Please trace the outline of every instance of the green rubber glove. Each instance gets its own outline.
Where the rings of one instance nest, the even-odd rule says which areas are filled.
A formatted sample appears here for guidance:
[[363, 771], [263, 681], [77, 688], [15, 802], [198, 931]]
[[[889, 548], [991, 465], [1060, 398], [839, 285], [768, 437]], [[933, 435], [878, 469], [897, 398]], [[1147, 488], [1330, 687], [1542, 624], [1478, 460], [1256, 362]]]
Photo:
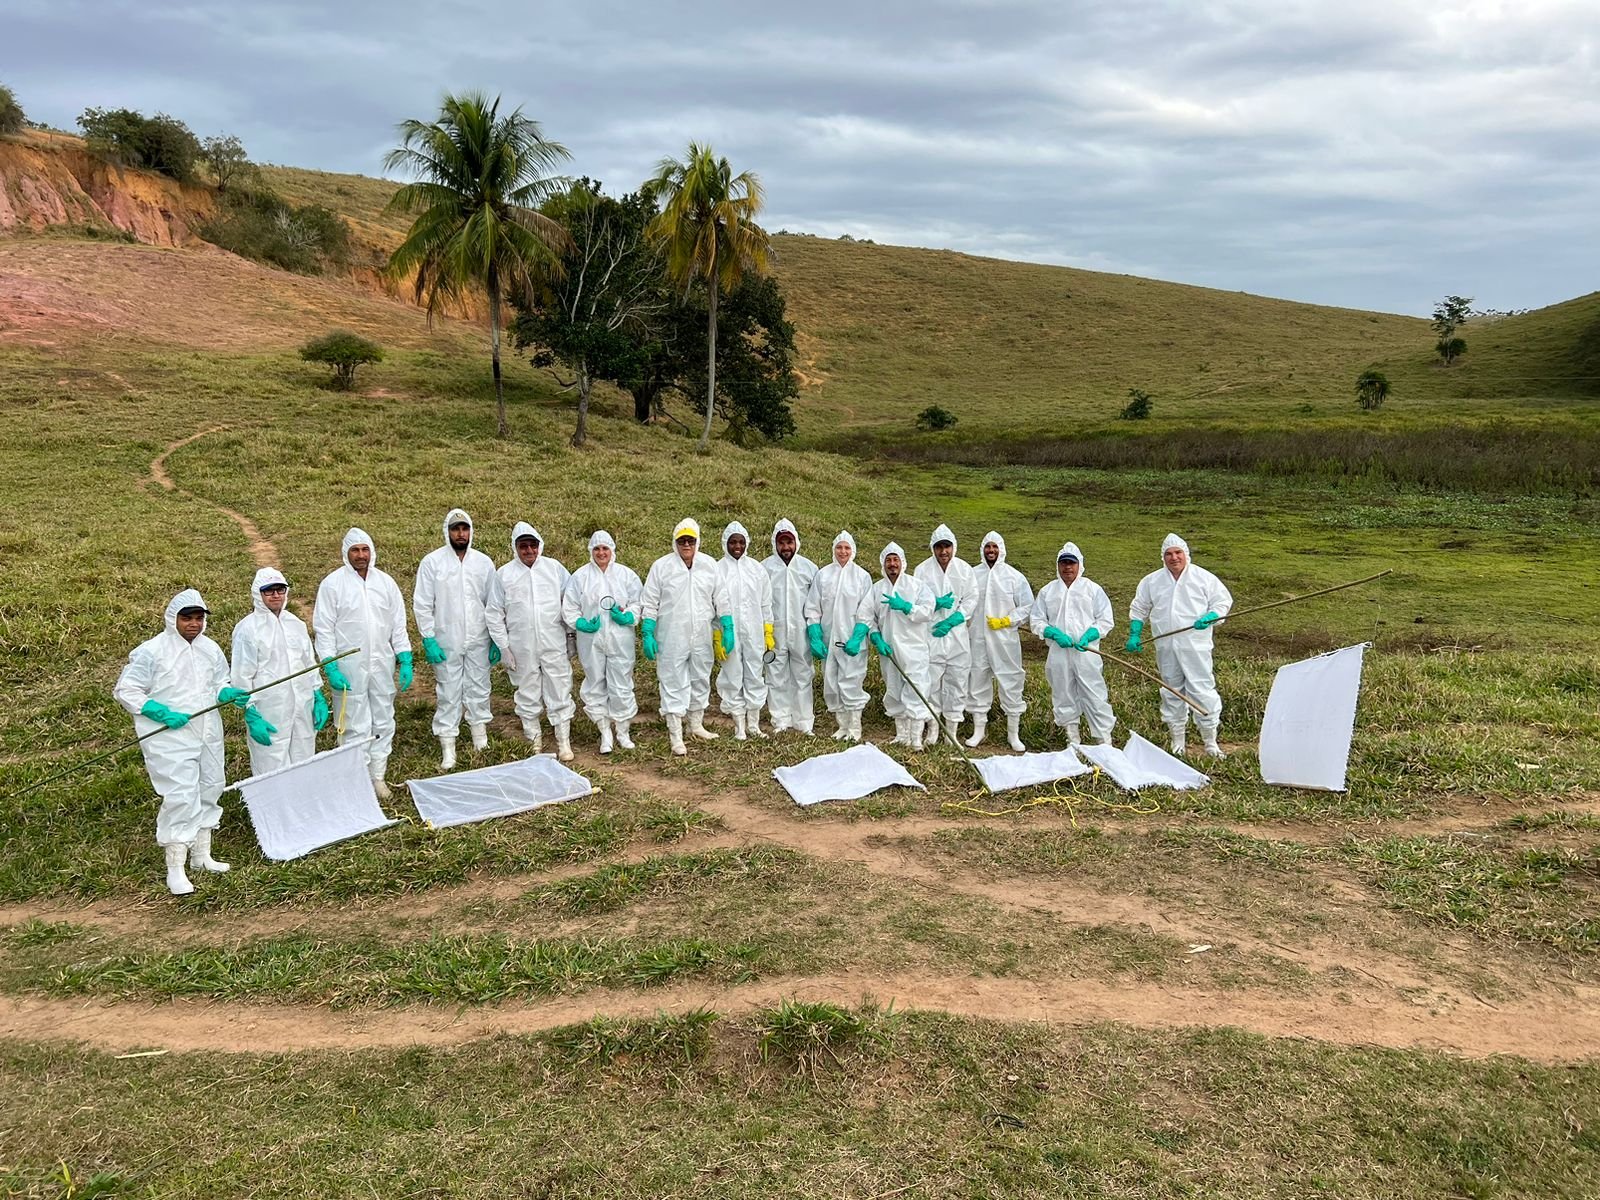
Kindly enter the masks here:
[[891, 646], [880, 634], [874, 632], [869, 636], [872, 644], [879, 654], [886, 657], [892, 657], [893, 653]]
[[863, 622], [857, 624], [853, 629], [851, 637], [847, 640], [842, 648], [845, 652], [852, 657], [860, 653], [870, 627]]
[[328, 723], [331, 715], [328, 702], [322, 691], [318, 689], [313, 695], [312, 708], [312, 721], [314, 730], [321, 731]]
[[349, 691], [350, 685], [336, 661], [330, 659], [323, 663], [323, 671], [331, 688], [336, 691]]
[[152, 699], [145, 702], [141, 709], [141, 715], [165, 725], [169, 729], [178, 729], [187, 724], [190, 719], [190, 715], [172, 710], [165, 705]]
[[249, 737], [258, 744], [265, 746], [271, 746], [271, 735], [277, 731], [277, 727], [263, 717], [257, 708], [252, 706], [245, 709], [245, 721], [248, 731]]
[[1130, 626], [1130, 631], [1124, 647], [1127, 652], [1137, 653], [1142, 650], [1142, 633], [1145, 623], [1141, 620], [1132, 620]]
[[1074, 644], [1075, 648], [1081, 651], [1087, 651], [1091, 645], [1101, 637], [1100, 631], [1094, 627], [1089, 627], [1084, 633]]
[[1193, 628], [1197, 630], [1204, 630], [1209, 628], [1216, 623], [1222, 620], [1221, 616], [1214, 611], [1209, 611], [1194, 622]]
[[952, 592], [937, 597], [935, 605], [936, 609], [952, 609], [955, 603], [955, 598]]
[[810, 651], [813, 657], [819, 661], [825, 659], [827, 653], [824, 628], [819, 624], [814, 623], [807, 626], [807, 632]]
[[945, 632], [938, 635], [945, 636], [951, 631], [965, 623], [966, 617], [958, 610], [952, 612], [938, 624], [945, 626]]
[[734, 622], [731, 613], [720, 617], [722, 647], [725, 654], [731, 654], [735, 648]]
[[653, 661], [657, 658], [658, 651], [658, 645], [655, 633], [657, 625], [656, 619], [645, 619], [642, 623], [642, 646], [646, 659]]
[[636, 620], [636, 615], [629, 610], [613, 605], [608, 611], [610, 618], [614, 623], [625, 626], [632, 626]]
[[411, 687], [414, 677], [413, 655], [411, 651], [404, 651], [396, 654], [395, 659], [398, 669], [398, 686], [400, 691], [407, 691]]
[[1068, 648], [1074, 644], [1066, 634], [1058, 628], [1052, 625], [1047, 625], [1042, 632], [1042, 637], [1064, 648]]
[[601, 622], [599, 616], [588, 618], [578, 618], [574, 623], [574, 628], [579, 632], [587, 634], [594, 634], [599, 630]]
[[891, 592], [883, 597], [883, 602], [896, 611], [903, 613], [910, 613], [913, 608], [912, 602], [905, 597], [897, 593]]
[[423, 642], [424, 654], [428, 663], [435, 665], [445, 662], [447, 657], [446, 653], [435, 637], [424, 637]]
[[495, 642], [492, 639], [489, 644], [489, 651], [488, 656], [490, 665], [493, 666], [499, 664], [502, 658], [502, 654]]
[[221, 688], [217, 697], [219, 704], [226, 705], [231, 704], [242, 710], [248, 705], [249, 691], [229, 686]]

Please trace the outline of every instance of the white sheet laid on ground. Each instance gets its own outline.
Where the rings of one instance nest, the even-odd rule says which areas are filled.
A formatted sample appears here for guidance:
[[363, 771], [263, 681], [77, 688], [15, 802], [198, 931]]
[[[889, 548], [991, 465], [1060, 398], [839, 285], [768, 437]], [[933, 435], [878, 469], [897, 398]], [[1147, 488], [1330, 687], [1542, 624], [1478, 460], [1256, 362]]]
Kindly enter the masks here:
[[1209, 777], [1134, 732], [1121, 750], [1112, 746], [1084, 745], [1077, 748], [1083, 757], [1098, 766], [1125, 790], [1136, 790], [1153, 786], [1166, 786], [1181, 790], [1195, 789], [1209, 785]]
[[1344, 791], [1365, 647], [1365, 642], [1279, 668], [1266, 704], [1259, 744], [1260, 770], [1265, 783], [1337, 791]]
[[243, 797], [263, 853], [275, 862], [300, 858], [316, 849], [397, 823], [387, 818], [379, 805], [369, 776], [363, 749], [369, 739], [360, 739], [317, 754], [300, 763], [233, 783]]
[[1091, 768], [1085, 765], [1070, 747], [1055, 752], [1035, 752], [1016, 755], [995, 755], [971, 760], [991, 793], [1031, 786], [1090, 773]]
[[845, 751], [817, 756], [792, 766], [776, 768], [772, 774], [799, 806], [807, 806], [830, 800], [855, 800], [886, 787], [898, 785], [926, 790], [901, 765], [877, 747], [869, 744], [858, 744]]
[[559, 763], [554, 754], [540, 754], [516, 762], [406, 782], [423, 822], [434, 828], [443, 828], [521, 813], [589, 795], [594, 789], [586, 778]]

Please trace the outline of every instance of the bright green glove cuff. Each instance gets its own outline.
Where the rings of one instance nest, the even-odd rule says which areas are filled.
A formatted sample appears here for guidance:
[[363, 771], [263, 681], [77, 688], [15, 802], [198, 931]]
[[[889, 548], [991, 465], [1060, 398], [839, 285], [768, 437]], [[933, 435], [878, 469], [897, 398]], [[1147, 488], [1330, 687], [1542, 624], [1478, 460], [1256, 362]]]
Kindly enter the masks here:
[[938, 596], [935, 607], [938, 609], [949, 609], [954, 607], [955, 599], [953, 592]]
[[1091, 644], [1100, 639], [1101, 635], [1099, 629], [1090, 626], [1075, 644], [1077, 649], [1087, 651]]
[[577, 631], [587, 634], [594, 634], [599, 630], [601, 622], [598, 616], [590, 618], [580, 618], [575, 621], [574, 626]]
[[889, 593], [883, 597], [883, 602], [896, 611], [903, 613], [909, 613], [913, 607], [913, 603], [898, 593]]
[[414, 677], [413, 655], [411, 651], [405, 651], [396, 653], [395, 659], [398, 669], [398, 686], [400, 691], [407, 691], [413, 683]]
[[248, 703], [249, 691], [230, 686], [221, 688], [217, 697], [219, 704], [226, 705], [231, 704], [243, 710]]
[[424, 637], [423, 646], [426, 659], [430, 664], [437, 665], [446, 661], [447, 655], [435, 637]]
[[1222, 619], [1215, 611], [1209, 611], [1196, 620], [1193, 627], [1197, 630], [1205, 630]]
[[880, 634], [874, 632], [870, 636], [873, 645], [880, 655], [888, 657], [892, 657], [892, 648]]
[[952, 612], [945, 620], [945, 622], [951, 630], [965, 623], [966, 617], [958, 610]]
[[502, 660], [502, 654], [499, 648], [492, 639], [489, 644], [489, 651], [488, 655], [490, 666], [496, 665]]
[[165, 725], [169, 729], [178, 729], [187, 724], [190, 719], [190, 715], [169, 709], [166, 705], [152, 699], [145, 702], [141, 709], [141, 715]]
[[271, 746], [271, 735], [277, 731], [277, 727], [265, 719], [257, 708], [252, 706], [245, 710], [245, 721], [250, 738], [257, 743], [264, 746]]
[[634, 613], [626, 609], [613, 606], [609, 610], [609, 615], [612, 621], [620, 625], [630, 626], [635, 623], [636, 617]]
[[865, 622], [857, 624], [854, 628], [851, 636], [842, 647], [846, 653], [852, 656], [859, 654], [870, 628]]
[[721, 631], [721, 644], [725, 654], [732, 653], [735, 648], [734, 620], [732, 614], [720, 617]]
[[324, 674], [331, 688], [336, 691], [349, 691], [350, 685], [337, 662], [330, 659], [322, 664]]

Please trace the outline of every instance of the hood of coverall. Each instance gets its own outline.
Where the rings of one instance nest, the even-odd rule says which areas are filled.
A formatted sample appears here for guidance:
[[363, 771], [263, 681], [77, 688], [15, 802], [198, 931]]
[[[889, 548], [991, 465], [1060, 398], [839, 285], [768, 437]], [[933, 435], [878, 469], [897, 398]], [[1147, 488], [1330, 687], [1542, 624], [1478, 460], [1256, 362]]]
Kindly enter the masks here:
[[788, 518], [780, 518], [774, 527], [770, 538], [773, 553], [778, 554], [777, 539], [778, 533], [787, 532], [795, 538], [796, 548], [795, 552], [798, 557], [800, 550], [800, 541], [797, 530], [793, 523]]
[[254, 613], [270, 616], [275, 616], [267, 606], [261, 595], [261, 589], [270, 584], [281, 584], [287, 587], [287, 581], [283, 574], [276, 567], [261, 567], [256, 573], [251, 584], [251, 595]]
[[958, 553], [959, 545], [953, 532], [946, 524], [940, 524], [933, 532], [930, 537], [929, 548], [931, 552], [936, 544], [942, 541], [949, 541], [952, 545], [952, 555]]
[[1058, 552], [1057, 560], [1058, 564], [1062, 555], [1071, 555], [1077, 558], [1080, 569], [1080, 579], [1086, 572], [1086, 561], [1081, 551], [1074, 542], [1067, 541]]
[[[186, 608], [196, 607], [204, 609], [207, 607], [200, 592], [193, 588], [187, 588], [175, 595], [166, 608], [164, 616], [165, 630], [177, 637], [181, 637], [177, 630], [176, 622], [179, 612]], [[201, 632], [203, 636], [209, 619], [208, 615], [203, 621]]]
[[998, 554], [995, 566], [998, 566], [1005, 563], [1007, 554], [1005, 541], [999, 532], [990, 530], [984, 537], [980, 546], [980, 565], [987, 565], [981, 554], [982, 547], [992, 542], [997, 545]]
[[514, 526], [511, 536], [512, 561], [521, 562], [517, 554], [516, 543], [519, 538], [525, 536], [532, 536], [540, 545], [540, 558], [536, 561], [543, 561], [544, 540], [538, 530], [526, 521], [518, 521]]
[[364, 530], [358, 527], [351, 527], [344, 536], [341, 545], [341, 559], [345, 569], [355, 573], [355, 569], [350, 565], [348, 556], [351, 548], [356, 545], [367, 545], [371, 552], [371, 558], [369, 564], [369, 570], [377, 566], [377, 557], [375, 544], [369, 534]]
[[833, 540], [830, 549], [830, 561], [834, 561], [831, 555], [831, 549], [835, 548], [842, 543], [848, 545], [852, 551], [851, 564], [857, 564], [858, 549], [857, 544], [851, 533], [846, 530], [839, 533]]
[[1163, 541], [1161, 549], [1162, 562], [1165, 566], [1164, 554], [1171, 548], [1178, 548], [1183, 550], [1187, 558], [1188, 564], [1192, 565], [1194, 560], [1186, 541], [1175, 533], [1169, 533]]
[[453, 508], [447, 513], [442, 526], [444, 546], [450, 546], [449, 529], [451, 525], [464, 522], [469, 526], [469, 536], [468, 549], [472, 549], [472, 539], [475, 533], [470, 515], [460, 508]]
[[588, 549], [591, 563], [593, 560], [593, 551], [600, 546], [604, 546], [610, 549], [613, 555], [613, 562], [615, 562], [616, 544], [614, 538], [608, 531], [602, 529], [594, 531], [588, 542]]
[[696, 540], [698, 552], [700, 539], [700, 526], [696, 520], [686, 517], [676, 523], [672, 538], [674, 546], [678, 538], [686, 534], [693, 536]]
[[728, 540], [735, 535], [743, 536], [746, 541], [746, 558], [750, 549], [750, 538], [747, 530], [740, 522], [734, 521], [727, 525], [722, 534], [722, 549], [724, 557], [728, 557]]
[[901, 573], [902, 578], [908, 574], [906, 566], [906, 556], [902, 547], [896, 542], [891, 542], [880, 551], [879, 560], [881, 570], [883, 570], [887, 556], [892, 553], [899, 556], [902, 564]]

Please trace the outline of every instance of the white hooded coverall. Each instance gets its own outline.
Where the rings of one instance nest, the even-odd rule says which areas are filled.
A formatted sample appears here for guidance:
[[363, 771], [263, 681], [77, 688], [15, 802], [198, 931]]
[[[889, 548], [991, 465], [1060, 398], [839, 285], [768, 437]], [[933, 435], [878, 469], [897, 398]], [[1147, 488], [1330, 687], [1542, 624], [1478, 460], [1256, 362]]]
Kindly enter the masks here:
[[[886, 574], [872, 585], [857, 604], [856, 623], [864, 623], [887, 642], [892, 652], [887, 663], [880, 655], [880, 668], [885, 682], [884, 711], [892, 720], [911, 719], [925, 722], [936, 715], [927, 709], [908, 679], [927, 696], [930, 683], [930, 648], [935, 595], [903, 567], [898, 579], [891, 582]], [[888, 595], [899, 595], [912, 603], [911, 612], [901, 612], [884, 603]], [[898, 543], [890, 542], [880, 553], [880, 568], [889, 554], [897, 554], [904, 565], [906, 555]]]
[[860, 713], [866, 706], [868, 698], [863, 686], [868, 660], [867, 654], [846, 655], [836, 643], [847, 641], [853, 633], [858, 605], [872, 585], [872, 578], [855, 559], [856, 543], [849, 531], [842, 531], [832, 542], [833, 549], [842, 543], [849, 545], [853, 553], [850, 563], [842, 567], [832, 557], [819, 569], [808, 594], [804, 609], [807, 624], [822, 624], [827, 652], [823, 674], [823, 698], [826, 709], [836, 716], [848, 712]]
[[[576, 632], [579, 655], [585, 673], [580, 692], [586, 716], [598, 726], [604, 721], [629, 722], [638, 714], [633, 678], [636, 649], [636, 632], [641, 611], [642, 584], [636, 572], [614, 560], [604, 571], [593, 561], [593, 551], [603, 545], [615, 552], [615, 541], [606, 530], [597, 530], [588, 541], [591, 560], [571, 576], [562, 598], [563, 623], [572, 628], [579, 618], [598, 618], [601, 624], [595, 633]], [[611, 605], [634, 614], [634, 625], [617, 624], [606, 611]]]
[[[967, 712], [973, 716], [987, 715], [997, 688], [1002, 712], [1009, 716], [1023, 714], [1025, 671], [1022, 659], [1020, 632], [1032, 609], [1033, 595], [1030, 585], [1021, 573], [1007, 563], [1004, 539], [995, 530], [985, 534], [982, 545], [996, 543], [999, 553], [993, 568], [980, 556], [974, 572], [978, 600], [973, 619], [972, 652]], [[989, 617], [1010, 617], [1011, 625], [995, 630], [988, 626]]]
[[[272, 614], [261, 595], [262, 586], [288, 583], [282, 573], [272, 566], [257, 570], [251, 588], [253, 611], [236, 624], [232, 635], [231, 686], [249, 691], [317, 663], [306, 624], [285, 606], [280, 614]], [[306, 760], [316, 752], [312, 712], [313, 698], [321, 684], [319, 673], [313, 671], [253, 695], [249, 701], [276, 730], [266, 747], [247, 737], [252, 774], [260, 775]]]
[[[1045, 671], [1051, 687], [1054, 723], [1063, 728], [1076, 729], [1080, 716], [1086, 720], [1091, 735], [1096, 742], [1110, 742], [1115, 721], [1103, 675], [1103, 662], [1098, 653], [1065, 648], [1050, 639]], [[1091, 644], [1096, 648], [1105, 644], [1115, 620], [1110, 599], [1102, 587], [1087, 577], [1085, 560], [1079, 548], [1069, 540], [1057, 555], [1071, 554], [1079, 560], [1080, 574], [1070, 587], [1058, 577], [1041, 588], [1034, 601], [1029, 626], [1043, 639], [1046, 626], [1052, 626], [1076, 641], [1091, 627], [1099, 631], [1102, 640]]]
[[[765, 648], [765, 626], [773, 622], [773, 605], [771, 583], [768, 573], [750, 553], [749, 534], [742, 524], [736, 521], [726, 527], [722, 536], [723, 557], [718, 563], [725, 612], [732, 613], [734, 628], [734, 649], [723, 661], [716, 683], [722, 711], [731, 716], [743, 713], [757, 713], [766, 703], [768, 694], [763, 662]], [[746, 538], [746, 552], [736, 560], [728, 551], [728, 541], [734, 534]]]
[[[818, 572], [817, 564], [799, 553], [799, 538], [796, 528], [786, 517], [774, 525], [771, 540], [774, 553], [763, 562], [771, 587], [776, 657], [767, 670], [768, 695], [767, 706], [776, 729], [790, 727], [810, 733], [814, 723], [813, 681], [814, 677], [813, 658], [810, 651], [805, 610], [806, 597]], [[777, 552], [777, 535], [783, 531], [795, 537], [796, 552], [786, 565]]]
[[[377, 552], [371, 536], [361, 528], [350, 528], [341, 544], [342, 566], [325, 577], [319, 585], [312, 621], [317, 655], [322, 661], [358, 647], [361, 653], [340, 659], [337, 665], [351, 686], [344, 693], [333, 692], [329, 703], [336, 724], [343, 704], [343, 732], [338, 743], [370, 737], [365, 751], [370, 777], [383, 780], [395, 733], [396, 655], [411, 652], [402, 593], [392, 577], [377, 567]], [[349, 562], [350, 549], [361, 544], [371, 549], [371, 562], [364, 579]]]
[[[485, 613], [488, 635], [503, 651], [515, 689], [514, 710], [520, 721], [538, 721], [542, 712], [552, 726], [571, 720], [575, 712], [572, 690], [572, 671], [562, 613], [563, 593], [570, 576], [564, 565], [543, 552], [544, 539], [528, 522], [518, 521], [511, 534], [512, 558], [498, 570], [498, 585], [492, 592]], [[516, 552], [517, 539], [529, 535], [538, 541], [542, 551], [531, 568], [522, 563]]]
[[709, 702], [711, 673], [714, 657], [711, 641], [712, 628], [726, 609], [722, 591], [721, 577], [716, 560], [699, 549], [699, 525], [691, 519], [678, 522], [676, 530], [691, 532], [698, 541], [692, 564], [686, 567], [675, 549], [655, 560], [647, 574], [641, 597], [641, 620], [654, 620], [658, 651], [656, 665], [662, 717], [704, 712]]
[[451, 509], [443, 522], [444, 545], [428, 553], [419, 564], [412, 606], [421, 638], [435, 637], [447, 659], [435, 665], [436, 705], [432, 725], [434, 735], [443, 738], [457, 737], [463, 718], [469, 726], [487, 725], [491, 717], [487, 609], [498, 582], [492, 559], [469, 545], [462, 557], [449, 544], [449, 525], [464, 522], [471, 528], [471, 517], [462, 509]]
[[[1154, 643], [1161, 677], [1168, 686], [1180, 691], [1207, 712], [1208, 718], [1194, 718], [1202, 734], [1214, 738], [1222, 712], [1222, 702], [1215, 683], [1213, 664], [1213, 635], [1211, 629], [1193, 630], [1193, 623], [1209, 611], [1225, 618], [1234, 602], [1230, 592], [1216, 575], [1194, 564], [1192, 557], [1176, 580], [1164, 564], [1139, 582], [1129, 610], [1130, 619], [1143, 621], [1149, 633], [1159, 634], [1174, 630], [1189, 630]], [[1163, 720], [1173, 731], [1184, 729], [1192, 711], [1183, 701], [1162, 689], [1160, 699]], [[1188, 552], [1187, 543], [1175, 533], [1167, 535], [1161, 551], [1176, 547]]]
[[[974, 570], [970, 564], [955, 556], [957, 545], [954, 532], [942, 523], [931, 533], [930, 550], [941, 541], [952, 542], [952, 557], [948, 570], [941, 567], [932, 555], [916, 567], [915, 576], [938, 599], [946, 594], [955, 596], [951, 607], [935, 610], [930, 627], [930, 680], [926, 695], [937, 711], [934, 715], [959, 722], [966, 708], [971, 660], [971, 638], [977, 595]], [[940, 637], [932, 633], [932, 628], [956, 612], [962, 614], [962, 622]]]
[[[206, 606], [200, 592], [185, 588], [169, 602], [164, 615], [165, 631], [134, 648], [113, 690], [113, 698], [133, 716], [137, 735], [161, 731], [139, 744], [154, 791], [162, 798], [156, 821], [156, 842], [163, 847], [192, 844], [201, 830], [216, 830], [223, 815], [219, 800], [225, 782], [223, 722], [218, 710], [194, 717], [198, 711], [216, 704], [220, 690], [229, 684], [229, 665], [221, 648], [202, 631], [192, 642], [185, 640], [176, 627], [177, 614], [185, 608]], [[139, 714], [149, 699], [194, 718], [176, 730]]]

